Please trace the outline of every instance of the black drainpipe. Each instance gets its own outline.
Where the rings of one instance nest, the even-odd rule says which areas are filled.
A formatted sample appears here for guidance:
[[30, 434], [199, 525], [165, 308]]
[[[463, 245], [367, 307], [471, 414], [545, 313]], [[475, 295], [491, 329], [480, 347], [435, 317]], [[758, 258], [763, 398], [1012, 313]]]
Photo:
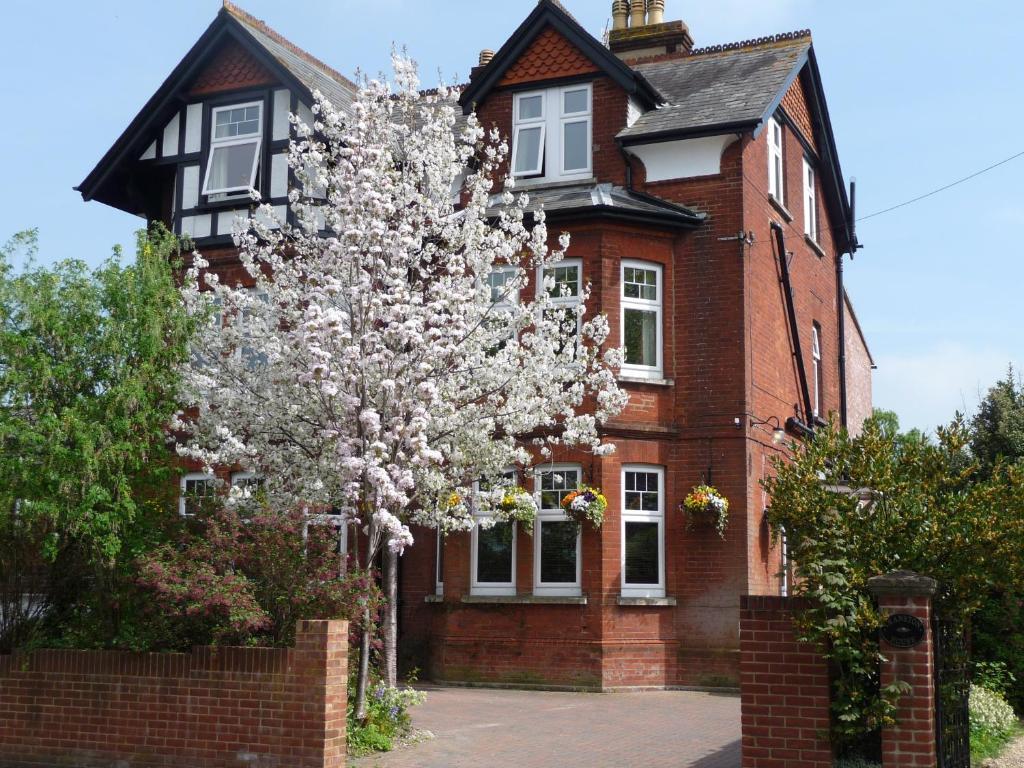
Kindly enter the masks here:
[[[799, 381], [803, 402], [803, 418], [808, 421], [811, 417], [812, 406], [795, 308], [795, 301], [791, 282], [783, 229], [781, 225], [776, 222], [772, 222], [771, 227], [775, 236], [780, 268], [780, 278], [783, 288], [795, 357], [797, 364]], [[798, 431], [813, 433], [813, 425], [809, 421], [805, 423], [801, 422], [794, 425]]]
[[[836, 259], [837, 302], [839, 309], [838, 325], [839, 333], [840, 418], [842, 426], [845, 430], [848, 426], [848, 407], [846, 343], [846, 300], [844, 284], [844, 261], [845, 253], [839, 252]], [[856, 235], [856, 181], [852, 180], [850, 184], [850, 198], [849, 219], [847, 229], [849, 243], [848, 250], [851, 259], [859, 248]]]

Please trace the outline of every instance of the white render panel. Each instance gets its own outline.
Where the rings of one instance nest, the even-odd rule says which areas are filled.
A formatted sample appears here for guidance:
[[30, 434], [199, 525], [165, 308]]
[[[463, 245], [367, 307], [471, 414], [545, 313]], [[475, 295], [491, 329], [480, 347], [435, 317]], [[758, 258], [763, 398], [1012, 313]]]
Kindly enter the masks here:
[[272, 229], [277, 229], [286, 221], [287, 209], [286, 205], [273, 206], [274, 216], [263, 213], [259, 208], [254, 215], [254, 220]]
[[179, 126], [180, 118], [179, 114], [175, 114], [165, 128], [163, 134], [162, 157], [168, 157], [173, 156], [178, 154], [179, 140]]
[[272, 140], [281, 140], [289, 138], [290, 92], [286, 89], [274, 91], [272, 129]]
[[157, 143], [155, 140], [151, 144], [140, 157], [140, 160], [156, 159]]
[[283, 197], [287, 195], [288, 191], [288, 168], [287, 155], [283, 153], [272, 155], [271, 161], [270, 190], [271, 197]]
[[[312, 132], [314, 125], [314, 119], [311, 108], [300, 102], [299, 101], [297, 109], [297, 116], [301, 122], [307, 126], [308, 130]], [[304, 136], [307, 134], [300, 134]]]
[[249, 213], [245, 210], [229, 210], [217, 213], [217, 235], [232, 235], [234, 230], [234, 225], [236, 218], [246, 222]]
[[185, 142], [184, 153], [195, 153], [201, 151], [202, 124], [203, 106], [201, 103], [196, 103], [187, 105], [186, 112]]
[[626, 123], [627, 127], [631, 127], [639, 118], [643, 114], [643, 110], [638, 100], [630, 95], [627, 104], [627, 112]]
[[713, 136], [643, 145], [629, 146], [628, 151], [643, 162], [647, 172], [646, 181], [651, 182], [714, 175], [721, 173], [721, 159], [725, 149], [739, 138], [734, 134], [722, 136]]
[[192, 165], [183, 167], [182, 210], [189, 210], [196, 207], [199, 202], [200, 178], [200, 166], [196, 165]]
[[188, 235], [195, 239], [202, 238], [210, 236], [211, 232], [212, 217], [210, 213], [194, 216], [183, 216], [181, 222], [181, 236]]

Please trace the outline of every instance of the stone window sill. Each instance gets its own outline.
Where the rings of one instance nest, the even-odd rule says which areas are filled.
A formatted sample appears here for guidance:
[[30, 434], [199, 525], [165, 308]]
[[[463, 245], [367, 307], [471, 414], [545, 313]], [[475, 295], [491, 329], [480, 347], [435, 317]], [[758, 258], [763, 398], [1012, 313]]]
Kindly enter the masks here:
[[819, 243], [814, 240], [811, 236], [805, 234], [804, 238], [806, 242], [819, 257], [823, 258], [827, 255]]
[[620, 595], [617, 600], [617, 605], [625, 607], [673, 607], [677, 605], [677, 600], [673, 597], [656, 598], [634, 597], [628, 597]]
[[587, 605], [587, 596], [545, 596], [523, 595], [492, 596], [482, 595], [470, 595], [461, 597], [461, 602], [467, 604], [512, 604], [535, 605]]
[[669, 387], [674, 385], [674, 379], [658, 378], [648, 378], [637, 376], [621, 375], [617, 378], [620, 383], [635, 384], [643, 384], [661, 387]]
[[769, 194], [769, 200], [772, 205], [783, 217], [787, 223], [792, 222], [794, 218], [792, 214], [781, 201], [777, 200], [773, 195]]
[[435, 604], [444, 603], [444, 596], [436, 594], [430, 594], [425, 596], [424, 601], [426, 603]]

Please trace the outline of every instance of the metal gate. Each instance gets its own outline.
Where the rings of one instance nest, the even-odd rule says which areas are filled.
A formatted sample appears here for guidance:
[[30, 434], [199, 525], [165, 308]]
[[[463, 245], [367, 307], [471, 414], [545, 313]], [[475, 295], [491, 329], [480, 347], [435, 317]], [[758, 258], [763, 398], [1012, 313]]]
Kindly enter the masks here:
[[964, 628], [960, 622], [936, 618], [933, 622], [935, 676], [936, 736], [937, 742], [938, 768], [970, 768], [969, 680], [968, 651]]

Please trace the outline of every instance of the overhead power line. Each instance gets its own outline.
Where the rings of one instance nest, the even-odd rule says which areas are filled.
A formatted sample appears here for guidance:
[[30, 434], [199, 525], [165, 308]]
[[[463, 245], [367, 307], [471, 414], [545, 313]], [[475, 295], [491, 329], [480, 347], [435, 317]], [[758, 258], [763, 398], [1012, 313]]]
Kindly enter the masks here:
[[857, 221], [862, 221], [899, 209], [928, 198], [975, 178], [992, 170], [1008, 163], [1015, 159], [1024, 156], [1024, 150], [1012, 156], [962, 178], [938, 188], [927, 193], [898, 204], [870, 214], [858, 218]]

